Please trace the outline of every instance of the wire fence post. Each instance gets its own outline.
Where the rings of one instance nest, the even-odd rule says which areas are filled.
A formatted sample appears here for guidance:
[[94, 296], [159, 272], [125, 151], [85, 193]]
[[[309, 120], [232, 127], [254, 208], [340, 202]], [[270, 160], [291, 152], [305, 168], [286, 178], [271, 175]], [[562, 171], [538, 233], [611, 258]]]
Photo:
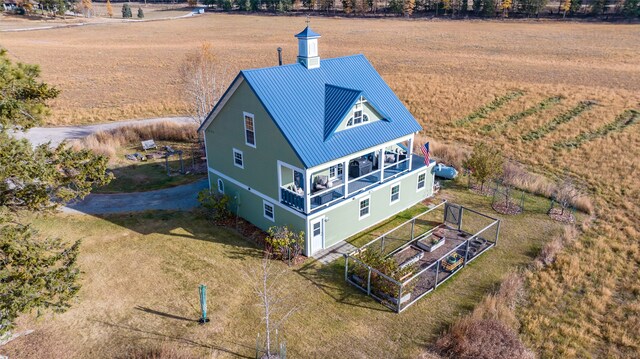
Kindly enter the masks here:
[[497, 220], [497, 227], [495, 236], [495, 240], [494, 245], [497, 246], [499, 235], [501, 221], [499, 220]]
[[437, 288], [438, 284], [439, 271], [440, 267], [440, 260], [437, 261], [436, 271], [435, 280], [435, 284], [434, 289]]
[[466, 242], [465, 256], [463, 264], [463, 267], [466, 267], [468, 259], [468, 256], [470, 244], [470, 239], [467, 239]]
[[411, 226], [411, 241], [413, 241], [414, 237], [414, 230], [416, 218], [415, 217], [412, 221]]
[[368, 266], [368, 270], [367, 287], [367, 295], [370, 296], [371, 294], [371, 267]]
[[383, 236], [381, 240], [381, 245], [380, 252], [383, 253], [384, 251], [385, 236]]

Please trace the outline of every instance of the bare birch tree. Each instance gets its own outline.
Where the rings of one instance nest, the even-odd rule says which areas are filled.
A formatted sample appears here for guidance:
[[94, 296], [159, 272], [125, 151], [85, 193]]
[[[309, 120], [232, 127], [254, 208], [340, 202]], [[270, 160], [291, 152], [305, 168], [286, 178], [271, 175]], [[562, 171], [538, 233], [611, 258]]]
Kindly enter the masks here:
[[181, 76], [184, 86], [184, 92], [190, 108], [191, 115], [197, 123], [202, 123], [222, 95], [228, 83], [229, 79], [227, 68], [214, 53], [212, 44], [204, 41], [198, 49], [186, 55], [185, 59], [181, 67]]
[[557, 187], [553, 195], [555, 199], [561, 207], [561, 215], [564, 215], [566, 209], [570, 207], [575, 199], [581, 195], [580, 191], [576, 187], [572, 179], [567, 176]]
[[287, 268], [277, 268], [282, 265], [279, 263], [273, 263], [266, 255], [258, 267], [248, 267], [245, 274], [248, 281], [258, 299], [257, 305], [260, 309], [261, 319], [265, 326], [265, 336], [266, 352], [264, 358], [277, 358], [278, 356], [273, 353], [271, 345], [273, 333], [280, 329], [286, 320], [299, 309], [293, 303], [293, 298], [287, 292], [288, 288], [284, 277], [287, 272]]

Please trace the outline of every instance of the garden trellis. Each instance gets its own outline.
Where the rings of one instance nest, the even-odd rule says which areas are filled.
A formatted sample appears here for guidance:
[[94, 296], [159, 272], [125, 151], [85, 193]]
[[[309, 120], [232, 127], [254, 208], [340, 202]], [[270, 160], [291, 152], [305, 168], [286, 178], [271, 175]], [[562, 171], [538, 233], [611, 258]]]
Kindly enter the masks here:
[[[483, 253], [497, 244], [501, 221], [466, 207], [444, 201], [389, 231], [349, 254], [345, 254], [345, 280], [392, 310], [399, 313], [406, 309], [450, 278], [459, 270], [465, 267]], [[383, 258], [377, 263], [387, 263], [392, 259], [398, 267], [393, 273], [384, 273], [384, 268], [377, 268], [366, 262], [367, 255], [366, 251], [377, 251]]]

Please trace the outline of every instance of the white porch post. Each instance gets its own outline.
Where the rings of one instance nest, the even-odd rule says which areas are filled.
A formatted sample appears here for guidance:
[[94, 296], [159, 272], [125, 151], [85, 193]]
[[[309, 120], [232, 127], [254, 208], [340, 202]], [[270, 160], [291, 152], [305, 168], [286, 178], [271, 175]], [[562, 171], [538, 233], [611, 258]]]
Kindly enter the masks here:
[[412, 135], [411, 138], [409, 140], [409, 144], [407, 156], [408, 156], [408, 169], [411, 170], [412, 168], [412, 162], [413, 144], [414, 138]]
[[348, 160], [345, 160], [343, 163], [343, 172], [344, 192], [344, 198], [347, 198], [348, 196], [348, 183], [349, 179], [348, 170], [349, 170], [348, 165]]
[[311, 189], [310, 172], [306, 168], [303, 174], [304, 186], [304, 197], [305, 205], [304, 212], [306, 213], [310, 213], [311, 208], [310, 204], [311, 198]]
[[380, 182], [381, 184], [384, 180], [384, 163], [385, 165], [384, 156], [384, 147], [380, 149], [379, 154], [378, 165], [380, 169]]

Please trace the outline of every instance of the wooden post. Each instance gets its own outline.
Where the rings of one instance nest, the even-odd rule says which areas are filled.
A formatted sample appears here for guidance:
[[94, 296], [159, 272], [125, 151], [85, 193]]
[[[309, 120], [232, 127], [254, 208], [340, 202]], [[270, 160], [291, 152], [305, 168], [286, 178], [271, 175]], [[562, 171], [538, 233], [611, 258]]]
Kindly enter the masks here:
[[411, 240], [412, 242], [414, 238], [414, 234], [415, 220], [417, 218], [413, 218], [411, 226]]
[[462, 227], [463, 216], [464, 208], [465, 207], [460, 206], [459, 209], [458, 230], [459, 231], [460, 231]]
[[402, 291], [402, 285], [399, 285], [398, 295], [397, 302], [397, 313], [400, 313], [401, 309], [401, 305]]
[[349, 280], [348, 279], [348, 267], [349, 255], [345, 253], [343, 255], [345, 259], [345, 281]]
[[380, 251], [381, 253], [384, 252], [384, 246], [385, 236], [383, 236], [381, 240], [381, 246]]
[[495, 245], [497, 246], [499, 234], [501, 221], [499, 220], [497, 220], [497, 228], [495, 238]]
[[372, 268], [368, 267], [368, 271], [367, 286], [367, 293], [370, 297], [371, 293], [371, 284], [370, 286], [371, 278], [371, 269]]
[[436, 271], [435, 284], [434, 289], [437, 288], [438, 284], [439, 271], [440, 267], [440, 260], [439, 258], [437, 262]]

